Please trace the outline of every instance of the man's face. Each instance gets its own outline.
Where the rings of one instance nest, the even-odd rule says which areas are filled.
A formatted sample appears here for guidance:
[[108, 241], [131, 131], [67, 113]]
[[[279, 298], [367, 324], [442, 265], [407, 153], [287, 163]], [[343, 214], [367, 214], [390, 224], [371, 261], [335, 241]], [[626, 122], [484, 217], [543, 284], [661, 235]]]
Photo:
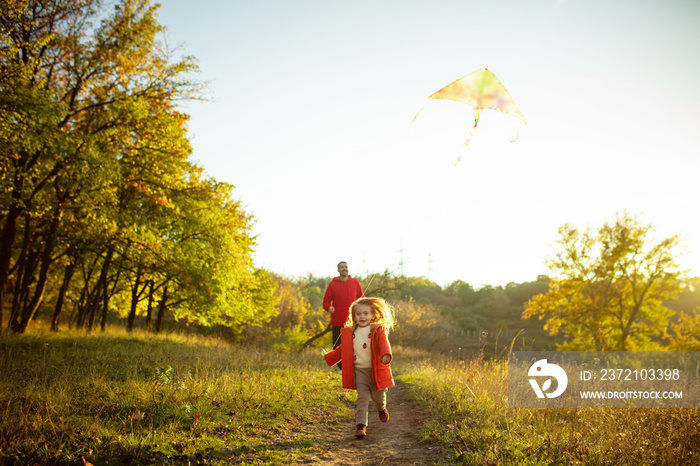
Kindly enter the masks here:
[[349, 275], [348, 267], [347, 263], [341, 262], [342, 263], [338, 264], [338, 271], [341, 277], [345, 277]]

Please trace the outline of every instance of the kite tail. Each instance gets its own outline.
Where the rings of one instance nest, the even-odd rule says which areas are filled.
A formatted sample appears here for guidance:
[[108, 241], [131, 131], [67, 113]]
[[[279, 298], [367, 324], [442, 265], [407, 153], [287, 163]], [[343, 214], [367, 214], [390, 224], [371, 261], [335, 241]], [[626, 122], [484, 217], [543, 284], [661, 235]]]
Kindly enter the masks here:
[[470, 131], [468, 136], [464, 143], [463, 144], [465, 147], [468, 146], [474, 136], [476, 132], [481, 113], [481, 109], [477, 108], [474, 108], [473, 114], [474, 118], [474, 124]]
[[465, 147], [468, 146], [475, 134], [477, 129], [478, 122], [478, 118], [477, 117], [474, 124], [469, 133], [467, 138], [464, 142], [463, 144]]
[[[474, 124], [469, 133], [467, 137], [463, 143], [463, 147], [466, 148], [471, 142], [476, 132], [480, 116], [480, 114], [475, 113], [475, 120]], [[457, 166], [461, 160], [461, 156], [459, 156], [455, 164], [455, 166]]]
[[510, 141], [512, 144], [512, 142], [516, 142], [519, 138], [519, 132], [521, 128], [523, 123], [521, 121], [518, 127], [516, 134], [516, 138]]

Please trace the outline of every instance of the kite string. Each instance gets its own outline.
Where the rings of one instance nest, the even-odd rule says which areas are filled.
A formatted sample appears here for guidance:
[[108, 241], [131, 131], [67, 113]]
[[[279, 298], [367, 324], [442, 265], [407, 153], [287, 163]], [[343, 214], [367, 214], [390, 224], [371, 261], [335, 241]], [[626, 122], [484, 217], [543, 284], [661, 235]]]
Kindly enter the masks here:
[[510, 141], [511, 143], [516, 142], [519, 138], [519, 132], [523, 124], [522, 120], [521, 120], [518, 127], [516, 134], [516, 138]]
[[430, 103], [430, 99], [427, 100], [425, 104], [421, 107], [414, 117], [410, 124], [408, 129], [410, 130], [410, 129], [420, 113], [421, 113], [426, 106]]

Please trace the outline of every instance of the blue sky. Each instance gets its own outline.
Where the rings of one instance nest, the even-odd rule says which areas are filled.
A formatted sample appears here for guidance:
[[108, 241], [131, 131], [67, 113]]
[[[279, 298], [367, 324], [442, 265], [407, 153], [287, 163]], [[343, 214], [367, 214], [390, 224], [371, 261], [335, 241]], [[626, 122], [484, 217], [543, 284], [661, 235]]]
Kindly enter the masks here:
[[[256, 219], [256, 265], [290, 276], [332, 275], [339, 260], [349, 261], [351, 275], [388, 269], [426, 277], [444, 285], [458, 279], [477, 285], [530, 281], [547, 271], [543, 260], [553, 253], [558, 228], [566, 222], [582, 228], [599, 226], [625, 210], [656, 226], [658, 235], [683, 234], [688, 251], [682, 263], [700, 276], [700, 220], [698, 216], [700, 152], [700, 27], [700, 1], [265, 1], [202, 1], [163, 0], [159, 19], [169, 28], [168, 41], [200, 59], [200, 78], [209, 82], [210, 102], [187, 104], [195, 158], [213, 178], [235, 184], [236, 193]], [[515, 118], [486, 110], [471, 145], [461, 147], [473, 123], [471, 108], [455, 102], [434, 101], [409, 125], [430, 94], [459, 78], [485, 66], [505, 85], [529, 122], [521, 128]]]

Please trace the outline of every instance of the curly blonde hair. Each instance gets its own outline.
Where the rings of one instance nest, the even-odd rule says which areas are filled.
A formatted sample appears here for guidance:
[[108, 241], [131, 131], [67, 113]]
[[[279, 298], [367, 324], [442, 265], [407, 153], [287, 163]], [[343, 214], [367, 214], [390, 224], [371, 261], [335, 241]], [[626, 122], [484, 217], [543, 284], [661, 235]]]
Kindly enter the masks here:
[[373, 319], [372, 317], [371, 325], [381, 326], [388, 331], [394, 328], [395, 322], [395, 317], [394, 308], [381, 298], [371, 297], [362, 297], [353, 302], [350, 307], [350, 311], [347, 323], [346, 324], [347, 327], [353, 326], [353, 327], [357, 326], [356, 315], [356, 307], [359, 305], [364, 305], [369, 307], [372, 313]]

